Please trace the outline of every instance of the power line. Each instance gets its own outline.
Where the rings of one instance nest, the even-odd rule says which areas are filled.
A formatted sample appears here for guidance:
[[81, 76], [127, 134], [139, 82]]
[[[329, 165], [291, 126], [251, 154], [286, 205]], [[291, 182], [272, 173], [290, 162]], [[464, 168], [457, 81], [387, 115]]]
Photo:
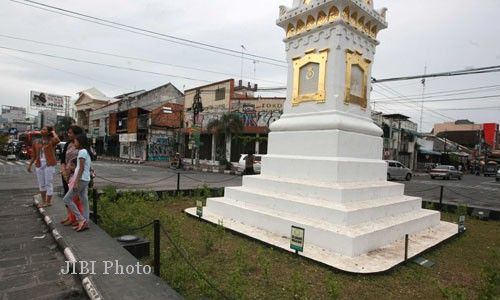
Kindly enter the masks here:
[[[498, 90], [500, 89], [500, 85], [491, 85], [489, 86], [484, 86], [472, 88], [464, 89], [457, 89], [451, 90], [441, 91], [426, 93], [424, 99], [431, 98], [441, 97], [446, 96], [460, 95], [465, 94], [482, 93], [487, 91]], [[412, 95], [407, 95], [405, 99], [421, 99], [422, 95], [420, 94], [416, 94]], [[378, 98], [370, 100], [374, 101], [385, 100], [383, 99], [385, 98]]]
[[4, 49], [18, 52], [38, 55], [43, 56], [71, 61], [76, 62], [89, 64], [117, 69], [125, 70], [144, 73], [163, 76], [183, 79], [193, 81], [197, 81], [202, 82], [211, 83], [211, 81], [200, 79], [182, 76], [164, 73], [144, 70], [134, 68], [118, 66], [109, 64], [101, 63], [85, 60], [83, 60], [55, 55], [43, 53], [12, 48], [8, 47], [0, 46], [0, 49]]
[[[436, 115], [439, 115], [439, 119], [440, 118], [444, 120], [454, 120], [454, 119], [443, 114], [438, 112], [433, 111], [432, 109], [426, 108], [424, 106], [424, 110], [425, 110]], [[388, 87], [384, 84], [380, 84], [379, 87], [391, 93], [400, 97], [404, 97], [404, 95], [400, 93], [389, 87]], [[420, 108], [419, 106], [413, 103], [409, 102], [406, 105], [406, 101], [402, 101], [404, 102], [399, 102], [399, 104], [402, 104], [408, 107], [412, 107], [408, 104], [412, 104], [415, 105], [416, 109], [420, 110]], [[386, 97], [388, 96], [383, 94], [381, 94]]]
[[[85, 21], [126, 31], [151, 37], [159, 38], [166, 41], [177, 44], [217, 53], [239, 58], [241, 58], [241, 52], [239, 51], [214, 45], [206, 43], [199, 42], [170, 35], [146, 29], [137, 27], [92, 16], [74, 11], [29, 0], [24, 0], [24, 2], [13, 0], [9, 1], [32, 7], [78, 19]], [[244, 59], [252, 61], [258, 61], [267, 64], [286, 68], [286, 66], [277, 64], [272, 62], [282, 63], [286, 64], [286, 61], [276, 59], [255, 54], [245, 53], [244, 55]], [[131, 29], [135, 31], [126, 30], [126, 28]], [[24, 3], [26, 2], [32, 3], [33, 4]]]
[[472, 69], [454, 71], [429, 74], [425, 74], [412, 76], [398, 77], [381, 79], [377, 79], [372, 77], [372, 83], [376, 84], [385, 82], [398, 81], [408, 80], [421, 79], [430, 78], [445, 77], [460, 76], [467, 75], [482, 74], [496, 72], [500, 72], [500, 65], [496, 65], [498, 66], [493, 66], [477, 68], [470, 68]]
[[[500, 97], [500, 93], [496, 95], [489, 95], [483, 96], [469, 97], [457, 98], [443, 99], [427, 100], [423, 103], [440, 102], [461, 101], [473, 100], [480, 99], [487, 99], [496, 98]], [[422, 101], [420, 100], [393, 100], [395, 101], [387, 100], [380, 100], [382, 101], [377, 101], [377, 103], [387, 103], [396, 104], [404, 102], [405, 103], [419, 103]], [[500, 98], [498, 99], [493, 99], [496, 100], [500, 100]]]
[[[75, 47], [58, 44], [17, 37], [9, 35], [0, 34], [0, 37], [28, 42], [55, 47], [87, 52], [90, 53], [102, 55], [119, 58], [128, 59], [162, 65], [191, 70], [229, 76], [234, 77], [238, 77], [239, 75], [204, 69], [174, 64], [158, 61], [136, 57], [122, 55], [113, 53]], [[284, 84], [276, 81], [272, 81], [261, 79], [259, 79], [259, 81], [273, 83]]]
[[121, 89], [129, 90], [131, 89], [127, 88], [111, 83], [96, 79], [95, 78], [83, 75], [62, 69], [54, 67], [37, 62], [27, 59], [21, 58], [11, 54], [3, 53], [4, 55], [15, 58], [16, 59], [30, 63], [40, 65], [44, 67], [56, 70], [61, 72], [88, 79], [97, 82], [105, 84], [110, 86], [117, 87]]

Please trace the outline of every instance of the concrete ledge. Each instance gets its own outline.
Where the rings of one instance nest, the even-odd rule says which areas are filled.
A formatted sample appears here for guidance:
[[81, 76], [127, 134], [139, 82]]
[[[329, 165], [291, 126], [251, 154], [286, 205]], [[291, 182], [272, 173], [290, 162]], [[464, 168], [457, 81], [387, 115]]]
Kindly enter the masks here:
[[[82, 285], [90, 299], [94, 300], [111, 299], [183, 299], [180, 295], [161, 279], [152, 274], [115, 274], [113, 269], [106, 275], [104, 261], [116, 263], [122, 266], [144, 266], [104, 231], [91, 222], [91, 229], [77, 234], [72, 228], [61, 225], [59, 221], [66, 217], [66, 209], [60, 198], [54, 197], [54, 206], [38, 209], [56, 242], [68, 261], [75, 263], [75, 271], [82, 281]], [[95, 271], [90, 274], [84, 274], [80, 262], [95, 262]], [[38, 204], [41, 196], [37, 195], [34, 199], [34, 205]]]

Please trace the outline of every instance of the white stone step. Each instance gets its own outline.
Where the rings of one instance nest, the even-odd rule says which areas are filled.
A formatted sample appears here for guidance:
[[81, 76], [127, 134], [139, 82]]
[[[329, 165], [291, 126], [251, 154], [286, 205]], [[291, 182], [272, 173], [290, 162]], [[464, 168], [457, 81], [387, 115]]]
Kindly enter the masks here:
[[208, 198], [205, 210], [209, 213], [220, 216], [222, 220], [229, 219], [269, 231], [274, 234], [290, 237], [291, 226], [293, 225], [305, 228], [305, 241], [329, 250], [352, 257], [374, 250], [398, 240], [405, 234], [413, 234], [437, 225], [441, 222], [439, 212], [426, 210], [421, 210], [364, 223], [353, 226], [337, 225], [324, 221], [307, 218], [292, 214], [274, 210], [227, 198]]
[[337, 202], [363, 201], [373, 199], [388, 198], [400, 196], [404, 194], [404, 185], [399, 183], [385, 181], [387, 180], [375, 182], [343, 183], [344, 184], [295, 179], [262, 175], [256, 175], [254, 176], [243, 176], [243, 181], [242, 186], [250, 188], [254, 188], [271, 192], [284, 193], [316, 199], [317, 198]]
[[331, 201], [280, 193], [269, 192], [253, 188], [239, 187], [229, 187], [225, 189], [225, 197], [227, 198], [277, 211], [304, 216], [304, 217], [316, 220], [320, 220], [336, 224], [341, 224], [350, 225], [357, 224], [386, 217], [418, 210], [421, 209], [421, 198], [400, 195], [396, 197], [384, 198], [368, 200], [357, 202], [342, 203]]
[[277, 155], [270, 154], [262, 157], [261, 174], [268, 176], [282, 177], [305, 180], [338, 183], [346, 183], [367, 182], [382, 181], [387, 180], [387, 164], [385, 161], [376, 159], [367, 159], [343, 157], [327, 157], [305, 156]]

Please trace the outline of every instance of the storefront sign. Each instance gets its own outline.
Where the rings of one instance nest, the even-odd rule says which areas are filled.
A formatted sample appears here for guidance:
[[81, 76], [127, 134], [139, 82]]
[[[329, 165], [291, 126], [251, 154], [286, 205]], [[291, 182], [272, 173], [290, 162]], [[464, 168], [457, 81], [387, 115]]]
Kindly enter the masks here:
[[459, 219], [458, 228], [458, 232], [461, 233], [465, 232], [466, 228], [465, 227], [465, 216], [460, 216]]
[[122, 143], [133, 143], [137, 142], [137, 134], [133, 133], [129, 133], [131, 134], [120, 134], [119, 137], [119, 142]]
[[203, 215], [203, 202], [201, 200], [197, 200], [196, 203], [196, 209], [197, 207], [196, 212], [197, 216], [201, 218]]
[[294, 250], [298, 253], [299, 252], [303, 252], [304, 248], [305, 229], [300, 227], [292, 226], [291, 231], [291, 233], [290, 248]]

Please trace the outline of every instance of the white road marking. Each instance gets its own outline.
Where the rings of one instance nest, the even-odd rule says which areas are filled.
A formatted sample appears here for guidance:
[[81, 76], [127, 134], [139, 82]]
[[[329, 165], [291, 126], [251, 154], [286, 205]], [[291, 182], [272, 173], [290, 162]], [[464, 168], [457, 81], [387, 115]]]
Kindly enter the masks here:
[[9, 165], [13, 165], [15, 164], [9, 161], [5, 162]]

